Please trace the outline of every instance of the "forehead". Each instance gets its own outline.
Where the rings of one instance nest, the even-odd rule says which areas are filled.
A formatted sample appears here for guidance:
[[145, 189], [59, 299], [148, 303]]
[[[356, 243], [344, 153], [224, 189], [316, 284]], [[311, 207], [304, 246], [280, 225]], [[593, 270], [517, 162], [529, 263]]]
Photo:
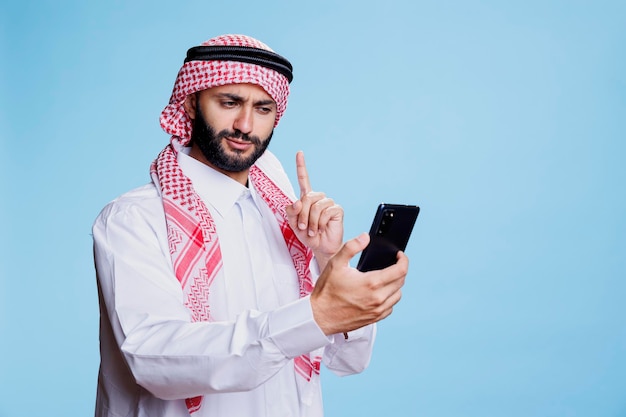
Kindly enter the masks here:
[[255, 84], [250, 84], [247, 83], [243, 84], [231, 84], [209, 88], [200, 92], [201, 97], [204, 96], [218, 96], [223, 95], [236, 96], [245, 100], [260, 101], [265, 101], [269, 100], [274, 101], [270, 95], [261, 87]]

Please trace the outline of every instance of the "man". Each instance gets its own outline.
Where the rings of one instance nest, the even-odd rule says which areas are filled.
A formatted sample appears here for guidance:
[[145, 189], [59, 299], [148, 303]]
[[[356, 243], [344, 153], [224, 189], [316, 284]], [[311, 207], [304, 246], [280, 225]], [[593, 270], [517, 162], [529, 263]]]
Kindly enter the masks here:
[[311, 189], [303, 155], [298, 153], [295, 160], [301, 197], [296, 196], [279, 162], [266, 148], [286, 107], [292, 73], [291, 64], [258, 40], [242, 35], [223, 35], [190, 49], [176, 80], [171, 100], [161, 115], [161, 127], [173, 137], [151, 166], [152, 182], [121, 196], [104, 208], [92, 227], [101, 311], [101, 359], [95, 416], [322, 416], [319, 362], [341, 376], [359, 372], [368, 365], [375, 333], [374, 323], [389, 315], [398, 301], [408, 266], [406, 255], [398, 253], [398, 263], [384, 270], [362, 273], [350, 267], [348, 261], [369, 244], [366, 233], [343, 244], [343, 210], [333, 200]]

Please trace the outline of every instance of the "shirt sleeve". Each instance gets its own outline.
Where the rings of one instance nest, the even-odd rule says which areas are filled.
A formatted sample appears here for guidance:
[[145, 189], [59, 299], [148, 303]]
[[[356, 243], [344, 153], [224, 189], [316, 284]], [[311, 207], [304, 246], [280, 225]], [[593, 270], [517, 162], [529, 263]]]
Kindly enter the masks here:
[[367, 368], [371, 359], [376, 333], [376, 324], [372, 324], [350, 332], [349, 331], [347, 340], [343, 334], [338, 334], [332, 335], [333, 343], [326, 346], [323, 357], [323, 364], [336, 375], [343, 376], [359, 373]]
[[119, 200], [106, 207], [93, 225], [94, 255], [103, 308], [103, 314], [107, 314], [114, 337], [135, 381], [157, 397], [164, 399], [177, 399], [218, 392], [246, 391], [255, 388], [271, 377], [295, 357], [325, 346], [332, 342], [332, 338], [326, 337], [314, 321], [308, 298], [302, 298], [271, 312], [243, 311], [233, 322], [192, 322], [189, 311], [184, 305], [182, 288], [174, 275], [168, 249], [163, 210], [161, 204], [130, 204]]
[[[345, 334], [337, 334], [330, 336], [333, 342], [325, 347], [323, 358], [323, 364], [330, 370], [337, 375], [344, 376], [360, 373], [368, 367], [371, 359], [376, 333], [376, 323], [364, 327], [347, 333], [347, 339]], [[317, 262], [314, 257], [310, 264], [310, 269], [314, 280], [316, 282], [321, 272]]]

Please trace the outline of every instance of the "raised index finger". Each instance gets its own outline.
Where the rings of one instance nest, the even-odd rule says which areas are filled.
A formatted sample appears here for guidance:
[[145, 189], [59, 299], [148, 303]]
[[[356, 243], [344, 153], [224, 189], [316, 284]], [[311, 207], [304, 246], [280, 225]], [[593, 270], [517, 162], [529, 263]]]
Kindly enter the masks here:
[[296, 155], [296, 166], [299, 188], [300, 186], [300, 197], [305, 195], [311, 191], [311, 187], [308, 174], [305, 163], [304, 154], [302, 151], [298, 151]]

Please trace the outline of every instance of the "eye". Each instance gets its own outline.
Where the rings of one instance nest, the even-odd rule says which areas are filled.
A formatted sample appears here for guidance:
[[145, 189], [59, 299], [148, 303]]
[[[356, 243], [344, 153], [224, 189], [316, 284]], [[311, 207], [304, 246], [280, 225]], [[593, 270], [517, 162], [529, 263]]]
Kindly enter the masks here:
[[237, 104], [237, 102], [232, 100], [223, 100], [222, 102], [221, 100], [221, 105], [226, 108], [232, 108], [236, 106]]
[[268, 115], [272, 114], [275, 110], [275, 107], [271, 105], [260, 105], [256, 107], [257, 112], [262, 115]]

